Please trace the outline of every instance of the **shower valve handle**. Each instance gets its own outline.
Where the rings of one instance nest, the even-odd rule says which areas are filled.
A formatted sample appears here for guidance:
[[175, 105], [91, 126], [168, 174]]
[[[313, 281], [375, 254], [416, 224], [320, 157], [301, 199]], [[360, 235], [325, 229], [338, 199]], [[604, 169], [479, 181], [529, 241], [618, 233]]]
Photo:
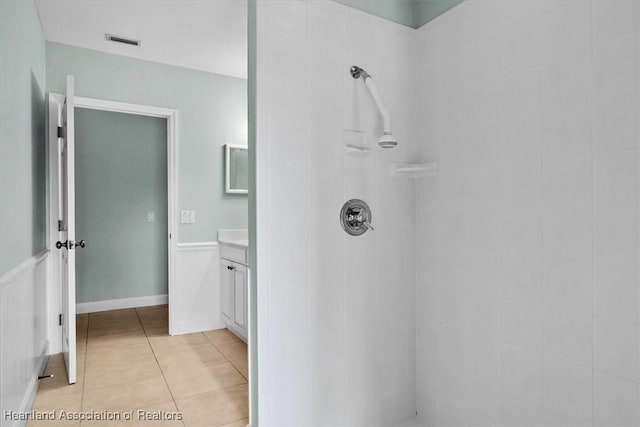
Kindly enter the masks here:
[[342, 227], [346, 233], [352, 236], [359, 236], [370, 230], [375, 230], [370, 221], [372, 217], [370, 208], [363, 200], [357, 199], [351, 199], [346, 202], [341, 209], [339, 219]]

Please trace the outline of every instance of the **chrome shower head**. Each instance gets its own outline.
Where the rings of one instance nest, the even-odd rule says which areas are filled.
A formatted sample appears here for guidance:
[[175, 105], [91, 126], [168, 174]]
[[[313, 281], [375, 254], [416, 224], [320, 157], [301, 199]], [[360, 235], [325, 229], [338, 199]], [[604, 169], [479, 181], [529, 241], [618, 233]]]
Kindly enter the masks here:
[[384, 132], [384, 134], [379, 138], [378, 142], [381, 148], [395, 148], [399, 142], [391, 132]]
[[357, 79], [361, 77], [364, 81], [365, 85], [369, 91], [382, 118], [383, 124], [383, 133], [378, 141], [381, 148], [393, 148], [397, 146], [398, 142], [391, 132], [391, 121], [390, 116], [379, 95], [376, 87], [370, 75], [363, 69], [355, 65], [350, 68], [350, 72], [353, 78]]

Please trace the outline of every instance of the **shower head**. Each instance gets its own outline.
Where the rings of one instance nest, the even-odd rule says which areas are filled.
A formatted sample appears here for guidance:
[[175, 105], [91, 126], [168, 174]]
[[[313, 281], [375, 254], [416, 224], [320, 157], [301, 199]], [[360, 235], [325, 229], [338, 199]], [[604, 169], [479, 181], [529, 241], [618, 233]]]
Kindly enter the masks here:
[[394, 148], [397, 146], [398, 142], [395, 136], [390, 132], [384, 132], [379, 139], [378, 142], [381, 148]]
[[390, 116], [379, 95], [376, 87], [370, 75], [363, 69], [357, 66], [351, 66], [350, 73], [354, 79], [362, 78], [374, 101], [379, 111], [383, 121], [383, 133], [378, 141], [379, 145], [383, 148], [393, 148], [397, 146], [398, 142], [391, 132], [391, 123]]

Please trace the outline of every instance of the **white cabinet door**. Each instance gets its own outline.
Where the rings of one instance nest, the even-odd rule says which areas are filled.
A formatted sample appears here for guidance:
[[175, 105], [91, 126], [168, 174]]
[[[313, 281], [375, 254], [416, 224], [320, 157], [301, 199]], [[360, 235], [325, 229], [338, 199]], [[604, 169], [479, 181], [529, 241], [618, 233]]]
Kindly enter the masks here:
[[246, 338], [247, 332], [247, 268], [244, 266], [236, 264], [233, 271], [234, 281], [233, 279], [234, 295], [234, 318], [233, 318], [235, 326], [243, 332]]
[[234, 285], [233, 287], [234, 276], [233, 263], [225, 259], [221, 259], [221, 310], [224, 320], [229, 322], [233, 321], [234, 315]]

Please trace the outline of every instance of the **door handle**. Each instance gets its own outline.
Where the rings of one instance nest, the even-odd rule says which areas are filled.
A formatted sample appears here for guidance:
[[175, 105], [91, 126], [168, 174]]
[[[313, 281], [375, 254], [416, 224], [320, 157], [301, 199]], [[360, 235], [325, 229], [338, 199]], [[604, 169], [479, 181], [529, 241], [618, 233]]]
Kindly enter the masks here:
[[75, 242], [67, 240], [66, 242], [57, 241], [55, 245], [57, 249], [61, 249], [63, 247], [67, 249], [74, 249], [75, 247], [79, 247], [83, 248], [87, 245], [85, 240], [75, 241]]
[[233, 270], [236, 268], [232, 266], [227, 266], [227, 269], [229, 270]]

